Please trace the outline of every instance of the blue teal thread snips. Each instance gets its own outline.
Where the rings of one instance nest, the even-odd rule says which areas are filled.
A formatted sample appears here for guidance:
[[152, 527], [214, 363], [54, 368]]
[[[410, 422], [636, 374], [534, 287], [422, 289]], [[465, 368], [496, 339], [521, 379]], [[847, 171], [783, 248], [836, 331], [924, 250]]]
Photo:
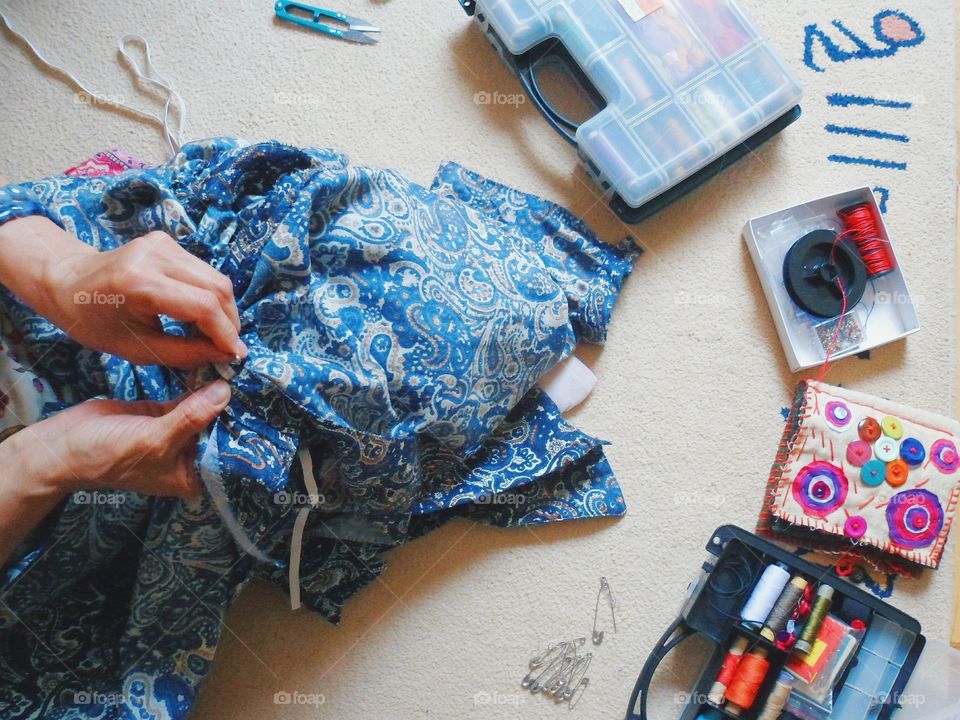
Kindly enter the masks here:
[[[352, 17], [340, 12], [319, 8], [302, 3], [284, 0], [278, 0], [274, 6], [276, 16], [281, 19], [342, 40], [363, 44], [374, 44], [378, 42], [376, 38], [366, 34], [382, 32], [380, 28], [358, 18]], [[324, 18], [331, 19], [345, 25], [346, 28], [331, 26], [320, 21]]]

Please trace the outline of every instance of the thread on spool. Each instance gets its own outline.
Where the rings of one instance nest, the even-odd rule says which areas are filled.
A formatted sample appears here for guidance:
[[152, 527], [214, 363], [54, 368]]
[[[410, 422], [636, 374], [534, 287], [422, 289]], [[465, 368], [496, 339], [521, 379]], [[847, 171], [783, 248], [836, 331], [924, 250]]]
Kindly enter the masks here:
[[726, 710], [732, 714], [738, 715], [744, 710], [749, 710], [754, 704], [764, 681], [769, 671], [770, 665], [765, 650], [761, 648], [744, 656], [739, 664], [735, 676], [725, 694], [728, 703]]
[[749, 640], [745, 637], [739, 636], [733, 641], [716, 679], [708, 695], [708, 702], [713, 705], [718, 706], [723, 704], [725, 692], [735, 676], [738, 667], [749, 646]]
[[891, 244], [883, 232], [881, 224], [872, 205], [866, 203], [841, 209], [837, 214], [843, 225], [841, 236], [851, 238], [856, 245], [870, 278], [879, 277], [895, 269], [895, 262]]
[[741, 619], [744, 624], [750, 626], [762, 627], [765, 623], [780, 596], [790, 579], [790, 572], [780, 564], [774, 564], [767, 567], [741, 612]]
[[799, 575], [793, 577], [781, 593], [765, 623], [760, 635], [773, 642], [779, 633], [783, 632], [802, 598], [809, 581]]
[[834, 594], [834, 587], [822, 583], [818, 589], [816, 597], [808, 619], [794, 647], [800, 653], [807, 654], [811, 651], [825, 619], [831, 608]]
[[785, 707], [792, 690], [794, 682], [794, 676], [789, 672], [785, 671], [781, 671], [776, 683], [767, 700], [757, 720], [778, 720], [781, 716], [782, 712]]

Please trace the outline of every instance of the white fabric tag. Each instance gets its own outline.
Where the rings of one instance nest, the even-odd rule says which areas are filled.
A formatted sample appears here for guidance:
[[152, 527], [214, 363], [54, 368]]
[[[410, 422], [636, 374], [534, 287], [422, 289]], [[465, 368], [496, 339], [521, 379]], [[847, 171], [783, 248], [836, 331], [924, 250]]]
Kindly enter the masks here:
[[574, 356], [570, 356], [561, 362], [541, 379], [539, 386], [551, 399], [557, 406], [561, 412], [565, 412], [583, 402], [598, 384], [598, 379], [591, 369]]

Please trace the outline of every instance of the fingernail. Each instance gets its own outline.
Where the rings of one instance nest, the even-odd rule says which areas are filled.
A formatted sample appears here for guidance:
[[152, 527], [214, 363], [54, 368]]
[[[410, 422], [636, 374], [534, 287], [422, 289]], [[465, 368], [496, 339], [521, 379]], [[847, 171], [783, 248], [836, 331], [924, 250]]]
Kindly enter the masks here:
[[241, 360], [246, 358], [249, 354], [249, 350], [245, 344], [241, 341], [239, 339], [235, 346], [236, 357]]
[[204, 387], [202, 391], [205, 399], [213, 405], [225, 405], [229, 400], [231, 393], [229, 385], [222, 380], [218, 380]]

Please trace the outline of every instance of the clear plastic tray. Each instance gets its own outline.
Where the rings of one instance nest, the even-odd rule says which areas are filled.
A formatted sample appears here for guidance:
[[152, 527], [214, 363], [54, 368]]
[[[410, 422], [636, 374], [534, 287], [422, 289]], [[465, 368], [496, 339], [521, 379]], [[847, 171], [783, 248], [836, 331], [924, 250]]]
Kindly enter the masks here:
[[629, 206], [638, 207], [709, 164], [795, 107], [803, 94], [797, 81], [732, 0], [477, 0], [477, 15], [494, 28], [508, 51], [519, 56], [552, 37], [558, 39], [604, 98], [608, 106], [578, 127], [578, 149], [602, 184], [606, 182]]

